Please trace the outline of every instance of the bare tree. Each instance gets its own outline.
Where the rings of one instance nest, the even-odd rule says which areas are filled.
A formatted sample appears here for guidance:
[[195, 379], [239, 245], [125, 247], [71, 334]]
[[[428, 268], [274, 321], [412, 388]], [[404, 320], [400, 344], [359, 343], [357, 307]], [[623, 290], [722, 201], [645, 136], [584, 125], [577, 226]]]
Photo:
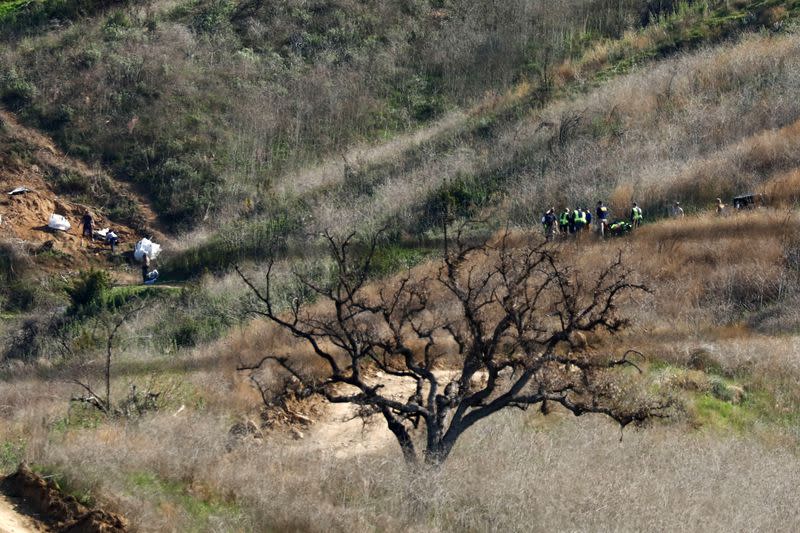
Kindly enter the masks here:
[[[303, 306], [300, 298], [293, 298], [288, 310], [277, 308], [271, 263], [262, 288], [236, 269], [257, 299], [257, 312], [305, 343], [326, 368], [324, 375], [311, 375], [292, 354], [268, 354], [253, 364], [242, 364], [239, 369], [256, 373], [273, 364], [302, 384], [308, 392], [323, 395], [329, 402], [357, 404], [365, 412], [382, 414], [408, 462], [420, 461], [419, 446], [426, 463], [439, 464], [447, 458], [459, 437], [477, 422], [509, 406], [524, 409], [536, 404], [547, 414], [551, 404], [559, 404], [577, 416], [587, 413], [602, 413], [624, 426], [667, 415], [669, 400], [632, 400], [620, 394], [615, 369], [637, 366], [627, 358], [635, 351], [616, 358], [591, 353], [586, 347], [585, 334], [598, 331], [617, 332], [628, 323], [618, 315], [617, 303], [628, 293], [648, 290], [632, 280], [632, 273], [624, 267], [621, 254], [587, 283], [572, 267], [562, 264], [555, 249], [546, 244], [514, 243], [508, 231], [496, 242], [467, 243], [460, 229], [455, 238], [445, 237], [444, 255], [439, 265], [427, 274], [411, 272], [383, 284], [379, 291], [367, 284], [377, 244], [377, 236], [358, 254], [353, 235], [340, 239], [324, 234], [337, 270], [334, 281], [324, 286], [296, 273], [301, 289], [314, 295], [315, 305]], [[401, 398], [387, 392], [388, 381], [407, 381], [410, 396]], [[425, 437], [414, 438], [415, 429]]]
[[111, 369], [114, 349], [120, 329], [130, 318], [143, 310], [148, 306], [149, 302], [145, 301], [123, 312], [113, 321], [110, 316], [104, 314], [99, 320], [106, 329], [105, 352], [103, 374], [104, 396], [96, 393], [88, 382], [77, 379], [72, 381], [84, 390], [85, 395], [72, 397], [70, 401], [90, 405], [98, 410], [106, 416], [119, 416], [127, 413], [129, 404], [136, 406], [141, 414], [143, 410], [155, 408], [155, 403], [160, 394], [149, 391], [142, 397], [133, 384], [129, 397], [120, 403], [120, 407], [115, 407], [111, 392], [111, 386], [112, 376]]

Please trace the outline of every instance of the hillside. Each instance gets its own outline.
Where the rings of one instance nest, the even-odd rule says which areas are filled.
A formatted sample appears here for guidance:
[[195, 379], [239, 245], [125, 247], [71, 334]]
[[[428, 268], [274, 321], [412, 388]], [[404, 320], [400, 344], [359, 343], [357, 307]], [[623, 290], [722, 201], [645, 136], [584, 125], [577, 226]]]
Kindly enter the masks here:
[[[24, 461], [78, 503], [122, 514], [136, 531], [406, 531], [791, 530], [798, 521], [800, 330], [800, 2], [623, 0], [217, 1], [0, 0], [0, 430], [0, 477]], [[404, 464], [395, 420], [421, 449], [430, 442], [431, 422], [399, 414], [435, 408], [421, 399], [441, 381], [440, 405], [473, 413], [505, 396], [500, 390], [478, 394], [487, 383], [511, 383], [529, 374], [531, 404], [515, 403], [480, 420], [457, 441], [447, 461]], [[592, 232], [545, 241], [540, 220], [544, 210], [594, 206], [602, 198], [614, 219], [627, 218], [634, 200], [644, 209], [644, 225], [620, 237], [602, 239]], [[490, 299], [474, 311], [484, 320], [534, 304], [533, 322], [512, 321], [520, 337], [497, 335], [495, 350], [471, 352], [463, 347], [477, 327], [458, 295], [482, 292]], [[141, 286], [131, 247], [142, 236], [152, 236], [166, 248], [153, 264], [162, 275], [155, 287]], [[87, 209], [123, 237], [118, 253], [80, 239], [78, 219]], [[631, 284], [586, 331], [570, 328], [581, 304], [592, 317], [615, 274]], [[563, 332], [536, 362], [522, 361], [527, 349], [560, 323]], [[460, 258], [466, 276], [446, 285], [457, 239], [474, 247]], [[744, 192], [759, 195], [758, 210], [713, 209]], [[528, 256], [544, 254], [516, 291], [502, 292]], [[53, 211], [69, 217], [73, 230], [54, 234], [43, 227]], [[652, 418], [609, 419], [618, 407], [644, 413], [649, 404], [662, 406]], [[365, 295], [353, 308], [334, 300], [355, 287]], [[338, 365], [354, 374], [325, 390]], [[320, 342], [310, 344], [296, 327], [305, 320]], [[384, 410], [366, 400], [377, 391], [390, 399]], [[375, 310], [397, 289], [399, 297], [384, 315]], [[329, 246], [349, 234], [353, 242], [331, 255]], [[671, 217], [676, 200], [687, 216]], [[611, 361], [608, 374], [590, 365]], [[18, 185], [32, 192], [6, 197]], [[486, 353], [507, 356], [496, 366]]]
[[[2, 204], [2, 229], [0, 237], [3, 241], [20, 243], [36, 250], [48, 243], [51, 268], [68, 261], [67, 268], [75, 269], [107, 265], [105, 250], [106, 246], [80, 239], [80, 219], [86, 211], [92, 212], [98, 228], [113, 228], [123, 243], [137, 242], [141, 236], [153, 234], [157, 217], [142, 200], [123, 183], [116, 183], [101, 170], [91, 169], [81, 162], [67, 157], [45, 136], [18, 123], [14, 116], [6, 112], [0, 112], [0, 188], [5, 193], [17, 188], [27, 188], [30, 192], [13, 196], [6, 194]], [[65, 216], [72, 226], [69, 232], [52, 231], [47, 228], [49, 216], [55, 213]]]

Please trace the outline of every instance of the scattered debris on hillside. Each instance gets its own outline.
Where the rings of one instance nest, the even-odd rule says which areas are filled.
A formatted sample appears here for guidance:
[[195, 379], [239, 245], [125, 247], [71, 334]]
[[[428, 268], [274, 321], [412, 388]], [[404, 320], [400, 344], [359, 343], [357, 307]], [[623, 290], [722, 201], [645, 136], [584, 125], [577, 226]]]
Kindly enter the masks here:
[[128, 531], [128, 523], [122, 516], [99, 509], [89, 510], [72, 496], [64, 495], [54, 482], [43, 478], [31, 470], [26, 464], [22, 463], [16, 472], [0, 480], [0, 489], [10, 497], [22, 500], [23, 504], [45, 522], [50, 530], [62, 533], [120, 533]]
[[[133, 244], [143, 235], [154, 235], [161, 240], [163, 236], [154, 229], [158, 226], [157, 217], [142, 198], [134, 192], [128, 184], [114, 180], [101, 170], [91, 168], [61, 152], [49, 138], [20, 124], [13, 115], [0, 109], [0, 120], [6, 126], [0, 137], [0, 190], [4, 193], [0, 198], [0, 241], [20, 241], [35, 248], [47, 242], [51, 251], [50, 262], [69, 269], [82, 268], [100, 263], [106, 264], [107, 240], [91, 241], [81, 239], [79, 228], [75, 229], [88, 209], [93, 213], [95, 225], [100, 228], [112, 228], [119, 242]], [[119, 201], [116, 212], [104, 204], [109, 194]], [[51, 225], [51, 215], [56, 215], [60, 218]], [[121, 221], [109, 218], [120, 216]]]

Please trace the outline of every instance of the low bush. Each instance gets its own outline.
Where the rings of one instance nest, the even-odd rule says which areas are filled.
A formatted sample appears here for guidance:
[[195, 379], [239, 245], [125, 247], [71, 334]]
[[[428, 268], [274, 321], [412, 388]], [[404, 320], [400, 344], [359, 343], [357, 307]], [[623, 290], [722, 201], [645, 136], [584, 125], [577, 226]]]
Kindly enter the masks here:
[[6, 39], [32, 32], [51, 22], [66, 22], [97, 13], [116, 4], [125, 4], [127, 0], [11, 0], [0, 3], [0, 38]]
[[112, 286], [112, 281], [109, 273], [103, 270], [93, 270], [81, 272], [78, 276], [66, 290], [71, 302], [67, 313], [73, 315], [88, 315], [96, 313], [103, 307], [106, 297]]
[[40, 284], [37, 282], [20, 280], [10, 284], [5, 290], [5, 299], [3, 307], [6, 311], [15, 312], [27, 312], [32, 310], [36, 307], [38, 300]]

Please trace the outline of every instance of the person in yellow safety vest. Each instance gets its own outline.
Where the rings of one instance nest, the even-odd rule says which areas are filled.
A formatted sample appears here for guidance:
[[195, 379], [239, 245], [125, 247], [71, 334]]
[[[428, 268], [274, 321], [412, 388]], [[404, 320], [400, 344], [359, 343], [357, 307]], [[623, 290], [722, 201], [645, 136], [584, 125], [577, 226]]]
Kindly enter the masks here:
[[559, 228], [562, 234], [566, 235], [569, 230], [569, 209], [566, 207], [559, 217]]
[[631, 210], [630, 219], [631, 224], [634, 229], [640, 226], [643, 219], [642, 209], [638, 206], [636, 202], [634, 202]]
[[584, 212], [580, 208], [576, 208], [573, 213], [575, 230], [576, 233], [583, 229], [586, 224], [586, 217]]

